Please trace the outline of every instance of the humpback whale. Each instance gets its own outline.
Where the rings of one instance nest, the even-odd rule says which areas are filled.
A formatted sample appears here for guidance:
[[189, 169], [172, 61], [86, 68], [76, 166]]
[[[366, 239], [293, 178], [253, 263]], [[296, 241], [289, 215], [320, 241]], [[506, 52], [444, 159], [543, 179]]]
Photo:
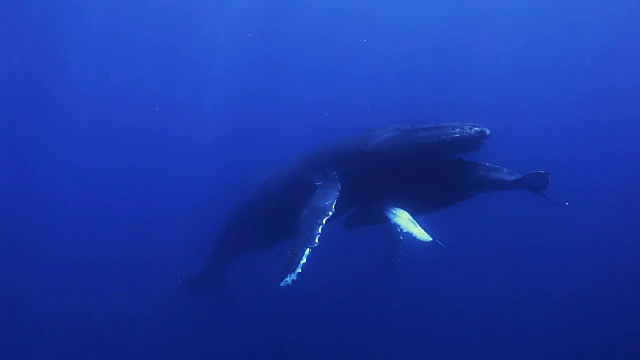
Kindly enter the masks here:
[[385, 208], [391, 206], [402, 208], [411, 214], [418, 215], [441, 209], [471, 198], [479, 194], [503, 190], [527, 190], [552, 202], [541, 192], [549, 185], [550, 177], [548, 173], [541, 171], [535, 171], [522, 176], [506, 168], [490, 164], [471, 161], [458, 157], [450, 160], [433, 162], [428, 160], [418, 159], [391, 165], [385, 168], [379, 168], [374, 176], [377, 181], [370, 181], [364, 186], [357, 189], [355, 210], [348, 215], [343, 225], [349, 229], [379, 224], [387, 219], [384, 213]]
[[293, 284], [309, 257], [312, 249], [319, 244], [323, 226], [345, 216], [344, 226], [350, 229], [387, 222], [397, 227], [399, 238], [408, 233], [421, 241], [432, 241], [431, 237], [417, 223], [410, 214], [417, 215], [440, 209], [470, 198], [477, 194], [500, 190], [525, 189], [540, 195], [549, 183], [549, 175], [544, 172], [535, 172], [522, 176], [501, 167], [465, 160], [460, 156], [479, 150], [490, 134], [490, 130], [480, 125], [455, 123], [451, 124], [417, 124], [392, 126], [307, 157], [288, 171], [271, 177], [234, 213], [217, 238], [203, 271], [181, 284], [191, 293], [214, 287], [227, 266], [244, 253], [266, 248], [285, 241], [292, 241], [280, 286]]

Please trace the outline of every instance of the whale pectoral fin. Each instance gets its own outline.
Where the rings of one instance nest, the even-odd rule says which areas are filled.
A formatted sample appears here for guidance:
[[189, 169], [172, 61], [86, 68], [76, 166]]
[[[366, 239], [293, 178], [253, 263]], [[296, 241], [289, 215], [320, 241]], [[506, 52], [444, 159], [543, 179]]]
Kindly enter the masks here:
[[443, 247], [445, 246], [438, 241], [433, 239], [413, 218], [407, 211], [397, 207], [389, 207], [384, 210], [385, 214], [389, 219], [392, 226], [397, 230], [397, 234], [400, 240], [404, 239], [405, 234], [407, 234], [418, 240], [425, 242], [429, 242], [433, 241]]
[[290, 250], [289, 257], [287, 261], [286, 274], [279, 286], [286, 286], [291, 285], [301, 271], [303, 266], [306, 262], [309, 254], [312, 248], [318, 245], [322, 229], [326, 222], [335, 213], [335, 205], [339, 196], [341, 188], [338, 176], [334, 170], [329, 170], [316, 179], [317, 188], [313, 196], [306, 204], [300, 216], [297, 236]]

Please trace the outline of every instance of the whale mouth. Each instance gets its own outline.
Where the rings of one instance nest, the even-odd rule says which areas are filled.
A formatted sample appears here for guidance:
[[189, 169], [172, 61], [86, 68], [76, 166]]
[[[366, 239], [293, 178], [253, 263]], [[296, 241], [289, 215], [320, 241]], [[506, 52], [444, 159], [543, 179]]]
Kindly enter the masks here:
[[480, 130], [479, 136], [482, 143], [483, 143], [490, 137], [491, 133], [489, 129], [488, 128], [484, 128]]
[[488, 128], [478, 125], [470, 125], [468, 128], [464, 129], [464, 134], [460, 134], [466, 137], [473, 141], [478, 141], [478, 150], [490, 136], [492, 132]]
[[483, 140], [487, 139], [491, 134], [491, 131], [487, 128], [483, 126], [476, 124], [470, 124], [468, 125], [463, 127], [462, 130], [463, 133], [469, 136], [474, 136], [479, 138]]

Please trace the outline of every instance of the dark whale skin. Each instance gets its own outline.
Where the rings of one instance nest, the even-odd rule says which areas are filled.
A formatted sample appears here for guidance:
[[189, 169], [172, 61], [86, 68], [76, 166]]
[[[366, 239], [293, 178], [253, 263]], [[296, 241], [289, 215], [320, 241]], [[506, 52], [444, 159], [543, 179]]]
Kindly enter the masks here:
[[199, 292], [215, 285], [228, 264], [243, 253], [267, 248], [295, 237], [301, 213], [306, 203], [313, 195], [316, 188], [314, 178], [320, 172], [332, 169], [338, 174], [342, 190], [336, 205], [336, 213], [330, 222], [359, 206], [368, 204], [370, 199], [366, 192], [383, 190], [387, 177], [395, 171], [418, 163], [428, 166], [471, 152], [478, 151], [491, 132], [487, 128], [473, 124], [452, 123], [448, 124], [422, 124], [396, 125], [330, 148], [326, 151], [311, 154], [291, 169], [270, 178], [244, 203], [233, 214], [217, 238], [203, 270], [200, 274], [186, 280], [180, 285], [188, 292]]
[[388, 220], [383, 213], [385, 207], [399, 207], [414, 215], [419, 215], [448, 207], [483, 193], [508, 190], [528, 190], [546, 198], [541, 191], [546, 189], [549, 183], [549, 174], [541, 171], [532, 172], [523, 176], [500, 166], [454, 158], [448, 160], [435, 162], [422, 159], [407, 160], [401, 163], [378, 168], [372, 179], [353, 193], [353, 206], [358, 208], [345, 219], [344, 226], [349, 229], [380, 224]]

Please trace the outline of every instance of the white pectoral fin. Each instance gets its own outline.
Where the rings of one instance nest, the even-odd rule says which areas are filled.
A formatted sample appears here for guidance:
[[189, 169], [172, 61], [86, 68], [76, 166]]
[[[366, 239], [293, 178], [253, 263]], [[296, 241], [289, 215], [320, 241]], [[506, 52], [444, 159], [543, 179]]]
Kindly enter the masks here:
[[[401, 233], [401, 238], [403, 233], [408, 233], [416, 239], [425, 242], [435, 241], [415, 220], [407, 211], [397, 207], [390, 207], [385, 209], [385, 215], [388, 217], [392, 224], [396, 226], [399, 233]], [[437, 239], [435, 242], [442, 245]]]

